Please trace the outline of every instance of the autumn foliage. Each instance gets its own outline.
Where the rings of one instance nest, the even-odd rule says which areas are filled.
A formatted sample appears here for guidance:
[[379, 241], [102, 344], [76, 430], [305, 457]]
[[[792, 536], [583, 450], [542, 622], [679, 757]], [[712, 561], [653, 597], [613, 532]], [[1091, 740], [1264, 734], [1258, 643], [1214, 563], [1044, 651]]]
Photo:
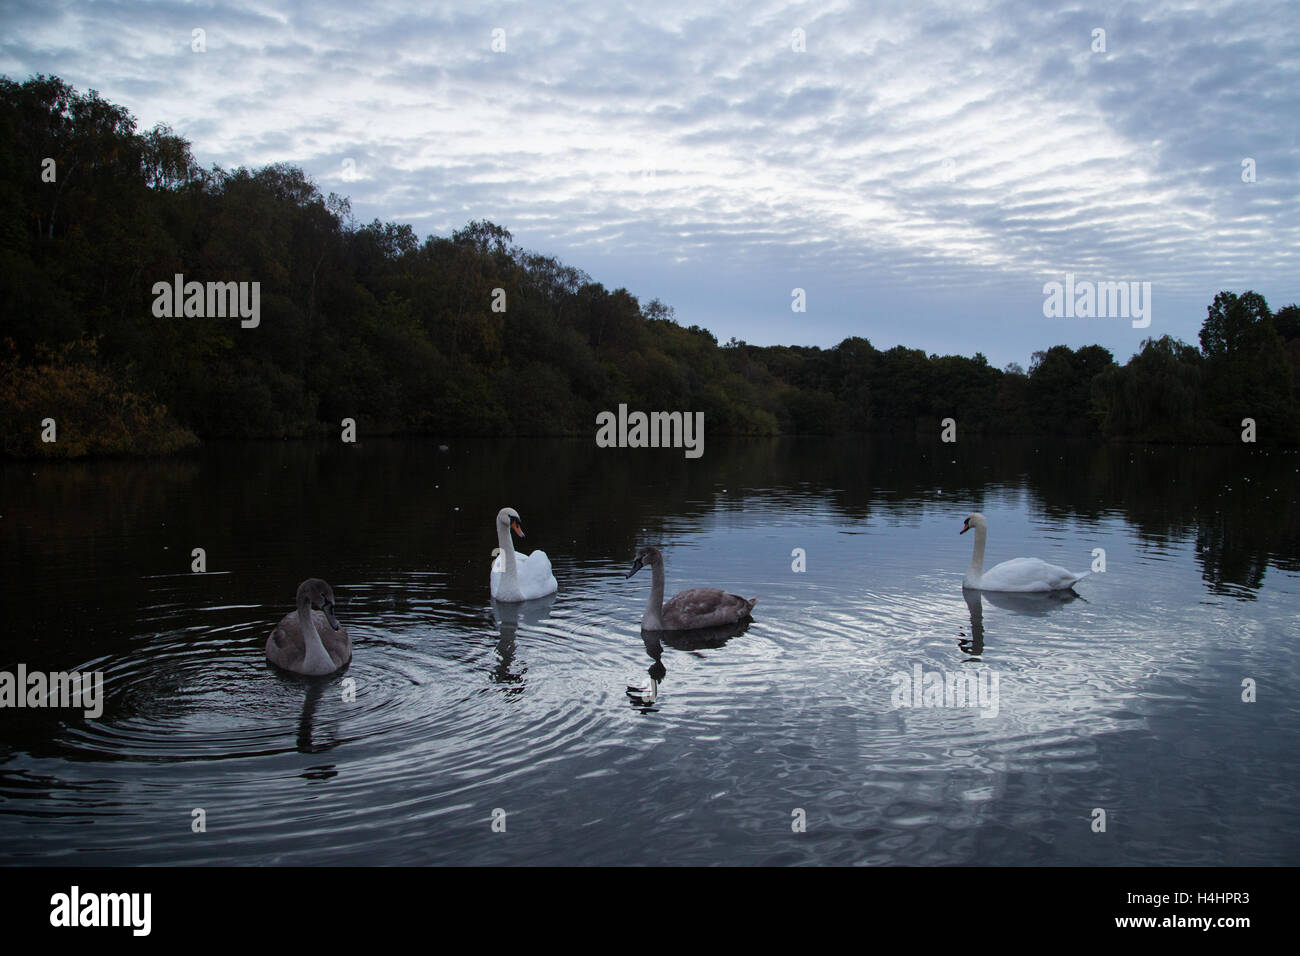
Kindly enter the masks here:
[[[165, 455], [199, 444], [195, 434], [175, 423], [163, 405], [131, 389], [119, 379], [95, 365], [96, 342], [85, 338], [58, 348], [39, 348], [35, 362], [20, 362], [12, 340], [5, 340], [0, 352], [0, 452], [13, 457], [72, 458], [106, 455]], [[53, 441], [43, 441], [42, 435], [51, 432], [47, 420], [53, 419]]]

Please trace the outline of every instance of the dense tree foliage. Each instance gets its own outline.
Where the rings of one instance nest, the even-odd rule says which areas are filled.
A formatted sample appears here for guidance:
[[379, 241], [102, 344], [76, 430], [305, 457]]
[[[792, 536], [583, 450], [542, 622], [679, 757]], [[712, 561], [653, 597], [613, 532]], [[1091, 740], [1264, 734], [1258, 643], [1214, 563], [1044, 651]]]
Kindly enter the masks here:
[[[1300, 310], [1291, 305], [1274, 315], [1256, 293], [1217, 295], [1196, 348], [1166, 339], [1150, 342], [1122, 368], [1105, 348], [1057, 346], [1034, 355], [1030, 369], [996, 370], [984, 357], [940, 356], [902, 347], [880, 351], [864, 338], [850, 337], [831, 349], [720, 343], [705, 328], [679, 325], [670, 306], [606, 288], [578, 269], [515, 245], [508, 230], [485, 220], [421, 242], [408, 224], [354, 222], [347, 198], [322, 194], [299, 168], [278, 164], [255, 170], [200, 169], [187, 142], [163, 126], [141, 133], [128, 111], [47, 76], [18, 84], [0, 77], [0, 339], [8, 385], [0, 394], [0, 423], [8, 453], [55, 453], [39, 443], [40, 419], [64, 416], [69, 448], [126, 452], [184, 446], [188, 436], [301, 437], [355, 418], [361, 435], [400, 432], [446, 435], [591, 434], [597, 412], [625, 402], [638, 409], [704, 411], [711, 433], [743, 435], [938, 430], [942, 418], [955, 417], [963, 434], [1060, 434], [1146, 440], [1228, 440], [1243, 416], [1256, 418], [1261, 441], [1296, 440], [1300, 371]], [[260, 282], [260, 322], [244, 329], [237, 318], [157, 317], [153, 286], [178, 274], [193, 282]], [[161, 434], [108, 441], [68, 431], [96, 427], [93, 416], [73, 414], [93, 402], [126, 403], [113, 420], [147, 425]], [[77, 362], [49, 358], [78, 343]]]

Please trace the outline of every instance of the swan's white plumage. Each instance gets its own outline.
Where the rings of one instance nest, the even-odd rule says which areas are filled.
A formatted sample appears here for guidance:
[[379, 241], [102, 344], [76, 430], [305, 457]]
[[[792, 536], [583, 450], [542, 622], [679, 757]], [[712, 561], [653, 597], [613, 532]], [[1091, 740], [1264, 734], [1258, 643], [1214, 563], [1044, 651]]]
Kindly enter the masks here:
[[515, 552], [511, 535], [512, 530], [522, 537], [523, 533], [518, 513], [507, 507], [499, 511], [496, 522], [499, 547], [490, 571], [490, 592], [493, 599], [502, 602], [521, 602], [545, 597], [556, 592], [558, 587], [549, 558], [545, 552], [540, 550], [527, 554]]
[[972, 581], [969, 572], [963, 582], [964, 587], [1003, 592], [1030, 592], [1066, 590], [1091, 572], [1075, 573], [1065, 568], [1050, 564], [1038, 558], [1016, 558], [998, 564], [981, 575], [976, 583]]
[[963, 588], [1002, 592], [1038, 592], [1068, 590], [1077, 582], [1088, 576], [1090, 572], [1075, 573], [1037, 558], [1016, 558], [1000, 563], [987, 571], [982, 570], [987, 534], [987, 521], [982, 514], [972, 513], [966, 520], [961, 533], [971, 529], [975, 530], [974, 550], [971, 563], [963, 578]]
[[490, 584], [492, 597], [498, 601], [511, 602], [530, 600], [547, 596], [557, 591], [558, 585], [553, 573], [549, 557], [544, 551], [538, 550], [530, 554], [516, 553], [517, 575], [513, 586], [505, 579], [505, 556], [499, 553], [491, 565]]

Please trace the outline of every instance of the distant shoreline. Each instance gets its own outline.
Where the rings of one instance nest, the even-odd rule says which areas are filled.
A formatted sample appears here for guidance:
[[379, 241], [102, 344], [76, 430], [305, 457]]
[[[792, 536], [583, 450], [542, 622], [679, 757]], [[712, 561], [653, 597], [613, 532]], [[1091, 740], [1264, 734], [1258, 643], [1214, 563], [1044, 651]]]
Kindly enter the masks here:
[[[364, 447], [367, 442], [411, 442], [431, 446], [448, 445], [448, 454], [454, 454], [460, 442], [493, 443], [562, 441], [595, 445], [591, 435], [579, 434], [465, 435], [435, 437], [415, 433], [393, 432], [360, 437], [355, 444], [345, 444], [323, 434], [287, 437], [221, 437], [205, 439], [185, 448], [158, 454], [120, 452], [89, 454], [73, 457], [31, 455], [24, 457], [0, 457], [0, 464], [80, 464], [110, 461], [176, 460], [197, 457], [225, 446], [315, 445], [332, 448]], [[957, 448], [962, 443], [1032, 442], [1037, 441], [1092, 447], [1174, 447], [1219, 449], [1239, 444], [1231, 441], [1193, 441], [1110, 439], [1099, 436], [1060, 436], [1037, 434], [976, 434], [949, 446], [928, 432], [876, 431], [861, 433], [821, 434], [781, 434], [761, 435], [727, 434], [710, 435], [710, 440], [720, 442], [800, 441], [841, 442], [890, 437], [904, 438], [929, 445]], [[677, 459], [681, 455], [673, 448], [631, 448], [617, 450], [625, 455], [669, 455]], [[1300, 448], [1300, 442], [1255, 442], [1261, 448]]]
[[[1207, 308], [1197, 346], [1166, 336], [1148, 338], [1123, 365], [1101, 345], [1053, 346], [1000, 370], [983, 356], [939, 355], [901, 346], [880, 350], [864, 337], [850, 336], [832, 348], [721, 343], [705, 327], [680, 325], [670, 305], [606, 287], [579, 269], [515, 244], [509, 230], [484, 219], [422, 242], [408, 223], [356, 223], [347, 197], [323, 194], [302, 169], [282, 162], [257, 169], [200, 167], [187, 141], [162, 125], [142, 134], [129, 111], [52, 77], [36, 76], [21, 84], [0, 76], [0, 167], [7, 171], [0, 299], [11, 305], [0, 316], [0, 457], [31, 458], [174, 455], [211, 438], [307, 437], [350, 426], [360, 435], [501, 436], [592, 436], [597, 416], [619, 407], [702, 416], [709, 436], [852, 435], [955, 429], [959, 439], [998, 434], [1205, 445], [1300, 443], [1300, 305], [1274, 310], [1255, 292], [1220, 291]], [[1130, 312], [1117, 283], [1088, 281], [1076, 315], [1094, 317], [1103, 291]], [[1059, 305], [1072, 310], [1073, 276], [1067, 272]], [[1151, 290], [1143, 288], [1141, 314], [1149, 322]], [[798, 288], [791, 315], [807, 307]]]

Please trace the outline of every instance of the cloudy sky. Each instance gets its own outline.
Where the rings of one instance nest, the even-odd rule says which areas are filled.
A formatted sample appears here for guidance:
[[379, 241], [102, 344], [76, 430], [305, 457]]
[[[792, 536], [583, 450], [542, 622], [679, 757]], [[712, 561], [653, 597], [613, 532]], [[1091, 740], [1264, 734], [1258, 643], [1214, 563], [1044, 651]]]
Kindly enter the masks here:
[[[1148, 3], [701, 2], [499, 3], [83, 3], [0, 0], [0, 71], [16, 80], [48, 72], [130, 108], [144, 127], [164, 122], [192, 141], [198, 162], [229, 167], [287, 161], [304, 166], [323, 191], [349, 195], [357, 218], [410, 222], [423, 238], [485, 217], [507, 227], [524, 247], [556, 255], [604, 283], [673, 305], [680, 321], [753, 342], [832, 345], [849, 334], [941, 353], [982, 351], [1000, 366], [1050, 345], [1102, 343], [1124, 361], [1144, 336], [1169, 332], [1192, 342], [1216, 290], [1254, 288], [1275, 308], [1300, 299], [1300, 14], [1293, 3], [1152, 2]], [[1082, 280], [1152, 282], [1152, 326], [1137, 330], [1125, 318], [1045, 318], [1043, 284], [1069, 272]], [[794, 288], [805, 289], [807, 312], [790, 311]], [[203, 30], [205, 52], [195, 52], [194, 30]], [[1246, 160], [1253, 160], [1255, 182], [1243, 182]]]

